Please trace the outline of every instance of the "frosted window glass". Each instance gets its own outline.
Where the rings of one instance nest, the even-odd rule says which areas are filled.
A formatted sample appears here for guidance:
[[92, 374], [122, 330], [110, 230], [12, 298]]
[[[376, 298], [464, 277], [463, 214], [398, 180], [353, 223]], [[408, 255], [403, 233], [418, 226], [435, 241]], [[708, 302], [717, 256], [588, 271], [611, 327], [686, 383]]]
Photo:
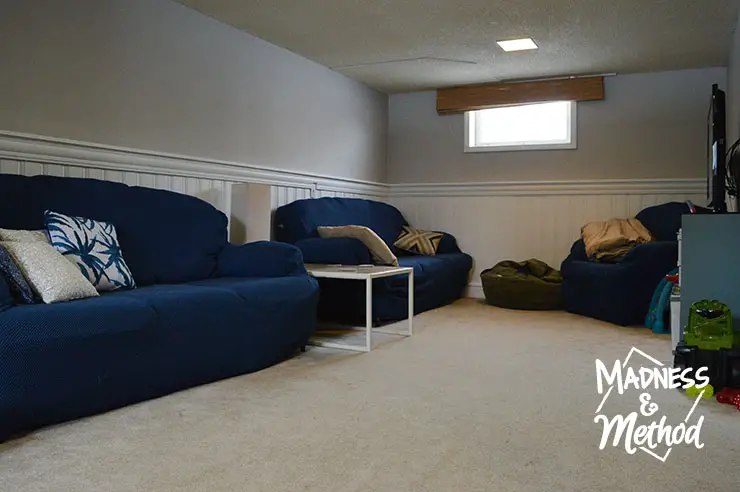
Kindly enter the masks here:
[[494, 108], [471, 112], [468, 117], [469, 147], [521, 147], [543, 145], [561, 145], [565, 146], [573, 142], [572, 127], [572, 113], [576, 104], [568, 101], [531, 104]]

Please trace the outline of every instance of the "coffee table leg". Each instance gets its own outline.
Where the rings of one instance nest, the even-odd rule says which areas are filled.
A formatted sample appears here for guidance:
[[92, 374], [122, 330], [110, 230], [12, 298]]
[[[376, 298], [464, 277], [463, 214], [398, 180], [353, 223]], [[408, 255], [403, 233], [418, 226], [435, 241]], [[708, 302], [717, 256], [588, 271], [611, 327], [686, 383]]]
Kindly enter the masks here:
[[372, 348], [372, 279], [367, 277], [366, 282], [366, 350], [369, 352]]
[[408, 334], [410, 337], [413, 333], [414, 302], [414, 274], [412, 269], [408, 276]]

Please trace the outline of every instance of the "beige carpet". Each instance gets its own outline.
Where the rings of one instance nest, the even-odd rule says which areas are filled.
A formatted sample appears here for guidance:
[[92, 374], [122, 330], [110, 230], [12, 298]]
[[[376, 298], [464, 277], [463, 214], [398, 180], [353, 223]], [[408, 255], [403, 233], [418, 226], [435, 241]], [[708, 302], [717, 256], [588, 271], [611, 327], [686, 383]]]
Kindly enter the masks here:
[[[669, 341], [641, 329], [620, 328], [563, 313], [528, 313], [500, 310], [468, 300], [417, 317], [417, 334], [411, 339], [390, 338], [369, 354], [355, 354], [315, 348], [297, 358], [263, 372], [217, 383], [33, 434], [0, 447], [0, 492], [28, 492], [293, 491], [462, 491], [550, 491], [729, 492], [740, 488], [740, 411], [711, 402], [701, 403], [696, 412], [705, 416], [702, 450], [680, 446], [662, 463], [640, 451], [630, 456], [621, 448], [597, 449], [601, 430], [592, 420], [600, 398], [596, 393], [594, 358], [612, 362], [634, 346], [668, 361]], [[663, 412], [679, 422], [692, 405], [679, 391], [653, 392]], [[604, 409], [627, 413], [638, 409], [636, 394], [610, 399]]]

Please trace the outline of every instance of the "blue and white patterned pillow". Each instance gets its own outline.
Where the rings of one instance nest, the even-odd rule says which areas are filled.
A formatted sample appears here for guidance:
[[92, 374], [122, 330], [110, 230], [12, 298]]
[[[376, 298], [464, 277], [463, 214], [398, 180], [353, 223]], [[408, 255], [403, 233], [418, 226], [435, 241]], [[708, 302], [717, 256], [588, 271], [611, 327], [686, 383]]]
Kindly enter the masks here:
[[95, 287], [99, 291], [106, 291], [135, 288], [135, 283], [132, 275], [122, 255], [115, 228], [112, 224], [86, 218], [70, 216], [47, 210], [44, 214], [45, 222], [52, 245], [70, 261], [77, 265], [82, 273]]

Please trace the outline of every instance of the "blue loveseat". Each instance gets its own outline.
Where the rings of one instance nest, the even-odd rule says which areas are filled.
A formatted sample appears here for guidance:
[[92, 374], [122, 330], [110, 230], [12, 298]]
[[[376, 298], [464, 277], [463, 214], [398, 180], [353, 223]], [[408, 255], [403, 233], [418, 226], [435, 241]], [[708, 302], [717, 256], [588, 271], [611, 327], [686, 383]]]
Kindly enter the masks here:
[[[371, 200], [348, 198], [321, 198], [295, 201], [276, 210], [274, 219], [276, 239], [300, 247], [306, 263], [317, 263], [355, 265], [372, 263], [370, 252], [360, 240], [349, 238], [319, 238], [317, 226], [359, 225], [368, 227], [377, 233], [398, 257], [400, 266], [414, 268], [415, 313], [419, 313], [448, 304], [460, 298], [468, 282], [473, 259], [461, 252], [454, 237], [444, 233], [436, 256], [421, 256], [408, 254], [393, 246], [406, 222], [400, 211], [388, 204]], [[329, 279], [321, 279], [321, 298], [318, 310], [319, 318], [325, 320], [358, 322], [364, 315], [365, 293], [363, 283]], [[407, 315], [408, 284], [405, 275], [373, 280], [373, 321], [379, 323], [405, 319]]]
[[678, 253], [677, 233], [681, 226], [681, 216], [692, 211], [687, 203], [671, 202], [665, 204], [649, 207], [638, 213], [636, 217], [651, 233], [655, 241], [639, 245], [630, 250], [619, 263], [599, 263], [588, 259], [582, 238], [575, 242], [568, 257], [562, 263], [564, 305], [568, 311], [624, 326], [643, 324], [654, 292], [663, 277], [677, 267]]
[[238, 246], [227, 243], [227, 217], [203, 200], [176, 193], [95, 180], [48, 177], [25, 177], [0, 174], [0, 229], [43, 229], [42, 214], [46, 209], [111, 222], [116, 227], [123, 254], [138, 288], [102, 294], [98, 297], [55, 304], [13, 305], [7, 283], [0, 275], [0, 442], [16, 433], [59, 422], [82, 417], [220, 379], [256, 371], [286, 359], [305, 345], [315, 329], [318, 284], [305, 271], [300, 250], [287, 244], [262, 242]]

